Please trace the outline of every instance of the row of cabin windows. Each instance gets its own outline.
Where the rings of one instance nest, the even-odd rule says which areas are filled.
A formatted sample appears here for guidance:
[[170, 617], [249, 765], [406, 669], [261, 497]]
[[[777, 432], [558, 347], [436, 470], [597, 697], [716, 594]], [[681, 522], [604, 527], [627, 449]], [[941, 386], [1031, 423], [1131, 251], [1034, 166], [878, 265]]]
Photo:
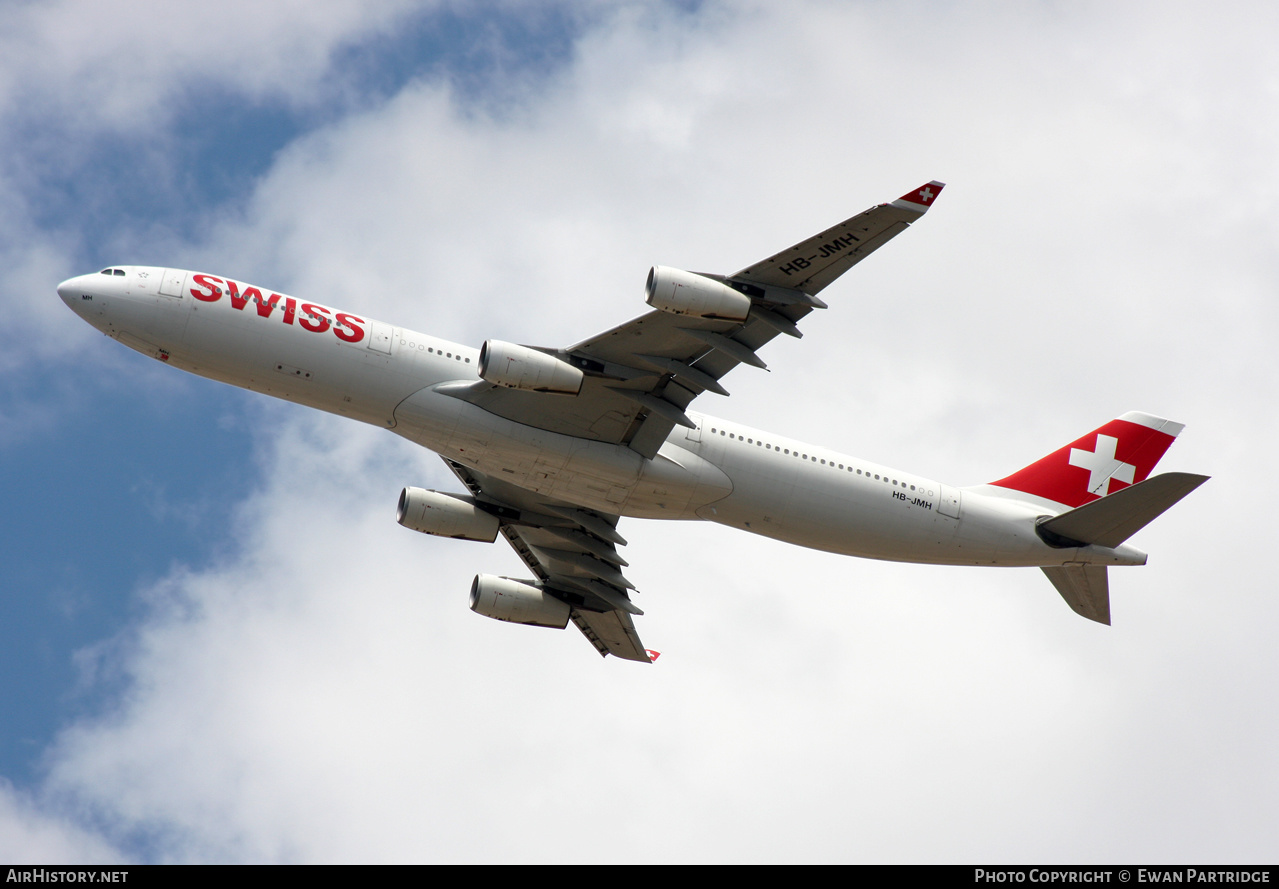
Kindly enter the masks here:
[[[886, 476], [882, 477], [878, 474], [872, 474], [869, 470], [864, 473], [862, 469], [831, 461], [788, 449], [779, 447], [775, 448], [772, 444], [736, 435], [714, 427], [710, 430], [712, 434], [717, 433], [730, 439], [741, 441], [781, 453], [824, 465], [860, 475], [887, 483], [914, 491], [918, 490], [916, 485], [890, 478]], [[932, 491], [927, 491], [927, 495], [932, 495]]]
[[415, 348], [420, 351], [424, 350], [432, 354], [436, 354], [442, 356], [467, 363], [471, 363], [471, 358], [467, 357], [464, 358], [461, 354], [454, 355], [453, 353], [435, 349], [424, 344], [416, 344], [411, 341], [406, 341], [402, 339], [401, 346], [406, 346], [411, 349]]

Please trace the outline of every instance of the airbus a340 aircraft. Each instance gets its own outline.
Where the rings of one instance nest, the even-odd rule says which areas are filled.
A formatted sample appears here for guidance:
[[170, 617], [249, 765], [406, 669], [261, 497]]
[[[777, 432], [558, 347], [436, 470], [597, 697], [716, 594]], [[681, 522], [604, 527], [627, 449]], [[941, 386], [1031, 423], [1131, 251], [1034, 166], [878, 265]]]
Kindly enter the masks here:
[[728, 277], [654, 266], [647, 279], [648, 313], [567, 348], [528, 347], [490, 339], [475, 349], [221, 276], [170, 268], [118, 266], [67, 280], [56, 288], [63, 301], [84, 320], [131, 348], [183, 370], [383, 427], [440, 454], [465, 488], [465, 494], [405, 488], [398, 503], [398, 522], [422, 533], [490, 542], [502, 533], [536, 577], [522, 580], [480, 574], [471, 585], [471, 609], [499, 620], [564, 629], [571, 620], [601, 654], [649, 662], [631, 617], [642, 612], [631, 599], [618, 518], [704, 519], [819, 550], [877, 559], [935, 564], [1039, 566], [1074, 611], [1095, 621], [1110, 623], [1107, 565], [1144, 565], [1147, 556], [1124, 541], [1207, 479], [1183, 472], [1147, 477], [1183, 426], [1145, 413], [1128, 412], [1002, 480], [964, 489], [687, 409], [705, 391], [727, 396], [721, 380], [740, 363], [763, 369], [758, 351], [778, 334], [800, 337], [798, 325], [811, 311], [828, 307], [817, 294], [924, 214], [944, 186], [935, 180], [894, 201], [877, 206]]

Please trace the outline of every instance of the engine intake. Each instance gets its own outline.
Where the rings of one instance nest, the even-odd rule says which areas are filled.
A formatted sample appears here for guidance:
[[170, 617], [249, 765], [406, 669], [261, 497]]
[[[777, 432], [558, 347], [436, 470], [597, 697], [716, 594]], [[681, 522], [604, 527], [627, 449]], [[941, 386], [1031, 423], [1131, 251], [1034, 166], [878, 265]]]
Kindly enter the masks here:
[[494, 619], [522, 624], [561, 629], [566, 628], [569, 618], [569, 605], [529, 583], [504, 577], [482, 574], [475, 576], [470, 593], [470, 607], [472, 611]]
[[491, 543], [495, 541], [500, 525], [498, 518], [479, 508], [471, 501], [462, 497], [414, 487], [407, 487], [402, 490], [397, 509], [397, 522], [403, 526], [419, 532], [445, 537], [466, 539]]
[[646, 286], [646, 301], [652, 308], [678, 315], [688, 315], [713, 320], [745, 321], [751, 308], [751, 298], [717, 281], [694, 273], [655, 265], [650, 271]]
[[520, 345], [489, 339], [481, 347], [478, 365], [479, 376], [489, 383], [509, 388], [558, 394], [576, 395], [581, 391], [584, 375], [581, 370], [548, 354]]

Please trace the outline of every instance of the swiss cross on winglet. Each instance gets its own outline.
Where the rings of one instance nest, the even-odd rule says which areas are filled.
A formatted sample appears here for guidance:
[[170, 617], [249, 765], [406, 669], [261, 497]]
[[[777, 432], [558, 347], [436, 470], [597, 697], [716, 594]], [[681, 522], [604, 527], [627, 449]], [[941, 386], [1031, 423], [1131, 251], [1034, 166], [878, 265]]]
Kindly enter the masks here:
[[893, 205], [921, 213], [925, 212], [934, 201], [944, 187], [944, 183], [937, 181], [933, 181], [905, 195], [893, 202]]

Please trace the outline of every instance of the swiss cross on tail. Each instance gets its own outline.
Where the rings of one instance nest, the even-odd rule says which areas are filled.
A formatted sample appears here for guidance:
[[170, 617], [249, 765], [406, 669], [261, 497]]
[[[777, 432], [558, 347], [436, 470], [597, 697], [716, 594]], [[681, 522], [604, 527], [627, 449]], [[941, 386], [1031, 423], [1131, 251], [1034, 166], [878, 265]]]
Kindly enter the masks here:
[[945, 185], [938, 181], [933, 181], [913, 191], [908, 193], [892, 203], [922, 213], [932, 204]]
[[1017, 472], [991, 484], [1044, 498], [1071, 507], [1078, 507], [1145, 480], [1184, 426], [1180, 424], [1140, 412], [1129, 412]]

